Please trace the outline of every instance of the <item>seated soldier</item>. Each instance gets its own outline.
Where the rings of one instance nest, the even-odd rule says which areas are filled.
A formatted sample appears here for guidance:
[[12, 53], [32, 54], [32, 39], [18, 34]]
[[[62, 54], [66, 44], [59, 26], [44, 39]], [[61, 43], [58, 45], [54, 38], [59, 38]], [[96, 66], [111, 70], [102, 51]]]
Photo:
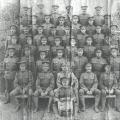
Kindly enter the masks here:
[[17, 65], [18, 59], [15, 55], [15, 51], [14, 46], [10, 46], [12, 47], [8, 47], [8, 57], [7, 55], [5, 59], [4, 57], [4, 63], [3, 61], [5, 73], [4, 75], [5, 81], [5, 93], [7, 100], [6, 99], [5, 104], [9, 103], [10, 101], [10, 92], [13, 90], [14, 86], [13, 88], [14, 85], [13, 84], [15, 76], [17, 69]]
[[57, 31], [57, 33], [55, 33], [59, 36], [61, 36], [65, 35], [65, 18], [62, 16], [61, 16], [58, 18], [59, 22], [59, 23], [56, 29]]
[[43, 32], [46, 37], [50, 35], [51, 26], [52, 28], [54, 25], [50, 23], [50, 15], [45, 15], [45, 20], [44, 18], [45, 22], [46, 23], [42, 24], [43, 28]]
[[94, 25], [94, 18], [93, 17], [89, 17], [88, 20], [88, 24], [86, 28], [86, 33], [90, 36], [92, 37], [95, 33], [96, 27]]
[[64, 49], [63, 45], [62, 47], [61, 44], [61, 38], [60, 37], [56, 37], [54, 43], [53, 47], [51, 49], [53, 59], [55, 56], [56, 58], [57, 53], [57, 49]]
[[[105, 109], [106, 97], [107, 95], [111, 95], [115, 94], [117, 98], [120, 98], [120, 90], [117, 89], [118, 85], [117, 84], [117, 80], [116, 75], [112, 72], [111, 71], [111, 66], [110, 65], [106, 65], [105, 68], [105, 72], [101, 74], [100, 81], [101, 96], [102, 100], [102, 107], [101, 111], [103, 112]], [[116, 106], [119, 112], [120, 112], [120, 106]], [[118, 99], [117, 102], [119, 101]]]
[[76, 110], [75, 108], [75, 111], [74, 110], [75, 107], [76, 109], [76, 99], [74, 90], [70, 85], [70, 78], [63, 77], [62, 79], [61, 77], [61, 82], [62, 86], [54, 90], [54, 96], [55, 94], [54, 99], [53, 110], [56, 115], [56, 117], [60, 118], [58, 117], [62, 116], [62, 112], [66, 112], [71, 114], [70, 115], [72, 114], [73, 116], [73, 112], [75, 112], [75, 114], [74, 113], [75, 117], [77, 115]]
[[39, 46], [41, 44], [41, 40], [44, 35], [43, 34], [43, 27], [42, 26], [38, 26], [37, 29], [37, 33], [38, 31], [37, 35], [35, 35], [33, 39], [35, 39], [33, 41], [34, 45]]
[[[33, 76], [31, 72], [32, 71], [27, 70], [26, 67], [26, 61], [20, 61], [19, 64], [20, 64], [19, 67], [19, 71], [16, 73], [14, 83], [14, 89], [11, 91], [10, 96], [16, 96], [16, 97], [17, 102], [17, 106], [16, 110], [17, 112], [20, 108], [23, 100], [22, 100], [22, 96], [27, 95], [28, 99], [30, 100], [32, 100], [33, 90], [33, 86], [34, 82], [33, 80]], [[17, 96], [19, 96], [20, 94], [21, 98], [21, 99], [19, 98], [17, 98]], [[33, 101], [29, 101], [31, 102]]]
[[84, 55], [88, 58], [89, 62], [93, 56], [94, 57], [95, 52], [96, 48], [97, 47], [93, 46], [93, 38], [91, 36], [87, 36], [89, 37], [86, 37], [86, 43], [84, 47]]
[[94, 43], [95, 46], [100, 48], [104, 45], [105, 41], [104, 38], [105, 38], [104, 34], [101, 33], [101, 26], [97, 26], [96, 29], [96, 34], [93, 35]]
[[83, 71], [83, 69], [85, 65], [85, 63], [86, 65], [88, 61], [87, 56], [86, 58], [83, 54], [83, 48], [79, 48], [77, 52], [77, 55], [74, 59], [74, 65], [75, 63], [74, 67], [74, 71], [73, 71], [78, 79], [80, 79], [80, 76]]
[[79, 47], [83, 47], [85, 44], [85, 40], [88, 35], [87, 35], [86, 31], [86, 27], [85, 26], [81, 26], [80, 29], [80, 33], [77, 34], [78, 46]]
[[48, 112], [50, 112], [51, 105], [53, 98], [53, 91], [55, 84], [54, 76], [53, 75], [50, 71], [49, 63], [47, 62], [46, 62], [42, 65], [42, 69], [43, 71], [38, 73], [36, 83], [36, 90], [34, 94], [35, 109], [35, 112], [37, 112], [39, 107], [38, 103], [39, 97], [40, 96], [44, 98], [45, 96], [49, 96], [50, 97], [49, 99], [48, 108]]
[[84, 95], [94, 95], [95, 97], [95, 106], [94, 108], [95, 112], [99, 112], [98, 106], [100, 101], [100, 94], [101, 94], [100, 90], [97, 89], [98, 85], [98, 82], [96, 74], [95, 75], [92, 71], [92, 64], [88, 63], [87, 65], [86, 63], [85, 69], [86, 71], [85, 72], [81, 74], [80, 81], [79, 80], [80, 84], [80, 88], [79, 93], [80, 100], [82, 104], [82, 111], [85, 111], [85, 100]]
[[71, 79], [71, 81], [70, 85], [74, 90], [76, 98], [77, 104], [77, 112], [79, 112], [79, 101], [78, 92], [78, 88], [79, 84], [78, 86], [78, 80], [72, 71], [72, 66], [73, 66], [71, 62], [67, 61], [63, 63], [61, 67], [62, 70], [57, 74], [57, 78], [56, 85], [57, 83], [57, 88], [59, 88], [63, 85], [62, 84], [61, 78], [67, 77], [65, 78]]

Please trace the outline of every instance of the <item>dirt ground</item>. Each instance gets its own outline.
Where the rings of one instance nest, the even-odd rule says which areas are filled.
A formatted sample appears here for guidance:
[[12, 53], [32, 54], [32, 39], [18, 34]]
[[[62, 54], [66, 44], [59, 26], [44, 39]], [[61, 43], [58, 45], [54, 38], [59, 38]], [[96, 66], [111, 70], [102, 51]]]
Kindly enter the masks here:
[[12, 103], [6, 105], [3, 103], [4, 101], [2, 98], [0, 101], [0, 120], [120, 120], [120, 113], [116, 112], [115, 109], [110, 107], [109, 110], [107, 110], [104, 112], [95, 113], [93, 109], [93, 105], [92, 105], [88, 107], [88, 104], [85, 112], [81, 112], [79, 113], [77, 118], [72, 117], [66, 118], [67, 117], [62, 117], [58, 119], [57, 119], [53, 113], [54, 112], [48, 113], [47, 112], [47, 101], [44, 101], [44, 99], [41, 103], [40, 101], [39, 112], [35, 113], [32, 112], [34, 111], [30, 111], [26, 112], [25, 108], [24, 108], [17, 112], [15, 112], [15, 108], [14, 101], [12, 101]]

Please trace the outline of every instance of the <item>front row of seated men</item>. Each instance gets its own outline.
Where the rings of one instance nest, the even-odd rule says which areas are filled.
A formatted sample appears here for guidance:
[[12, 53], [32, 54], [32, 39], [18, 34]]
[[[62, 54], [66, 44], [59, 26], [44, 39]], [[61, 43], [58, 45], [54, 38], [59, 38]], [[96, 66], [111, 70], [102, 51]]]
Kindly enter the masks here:
[[[49, 96], [48, 112], [50, 112], [50, 109], [53, 108], [53, 111], [57, 114], [59, 114], [60, 108], [61, 108], [58, 103], [60, 102], [72, 100], [75, 106], [75, 111], [76, 115], [79, 111], [79, 105], [82, 104], [82, 106], [81, 110], [85, 112], [85, 100], [84, 95], [94, 95], [95, 97], [95, 103], [94, 110], [99, 113], [99, 108], [98, 108], [101, 98], [101, 111], [105, 111], [106, 96], [108, 95], [115, 94], [116, 96], [117, 108], [115, 108], [119, 111], [120, 111], [120, 107], [119, 103], [120, 97], [120, 87], [117, 81], [116, 76], [112, 71], [111, 73], [111, 66], [107, 64], [106, 66], [105, 64], [105, 72], [102, 73], [100, 77], [100, 81], [97, 80], [96, 74], [92, 72], [92, 64], [88, 62], [85, 66], [85, 72], [81, 74], [80, 79], [78, 80], [70, 68], [70, 63], [63, 64], [61, 67], [62, 70], [57, 74], [57, 79], [55, 79], [53, 74], [52, 73], [49, 69], [49, 64], [48, 62], [44, 62], [42, 67], [43, 71], [39, 73], [38, 72], [36, 83], [36, 87], [35, 87], [32, 73], [26, 69], [26, 64], [25, 60], [20, 62], [19, 70], [16, 74], [14, 82], [14, 89], [10, 92], [10, 96], [27, 95], [28, 95], [28, 99], [33, 98], [30, 100], [34, 101], [35, 107], [35, 112], [37, 112], [39, 107], [38, 102], [40, 96], [44, 98], [45, 96]], [[20, 99], [16, 98], [18, 102], [17, 110], [19, 110], [21, 103]], [[62, 108], [65, 109], [66, 105]]]

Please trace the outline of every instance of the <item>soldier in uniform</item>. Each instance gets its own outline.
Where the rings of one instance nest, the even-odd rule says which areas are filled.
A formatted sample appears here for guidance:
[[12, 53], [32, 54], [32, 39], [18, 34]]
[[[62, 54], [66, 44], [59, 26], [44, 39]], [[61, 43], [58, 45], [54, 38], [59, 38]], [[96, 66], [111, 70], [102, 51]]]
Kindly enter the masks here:
[[104, 38], [105, 38], [104, 34], [101, 33], [101, 26], [97, 26], [96, 29], [96, 34], [93, 35], [94, 43], [95, 46], [99, 48], [100, 48], [104, 45], [105, 41]]
[[65, 35], [65, 17], [61, 16], [58, 18], [59, 22], [59, 23], [56, 29], [57, 31], [57, 33], [55, 33], [59, 36], [61, 36]]
[[39, 107], [38, 102], [39, 96], [43, 97], [44, 98], [45, 96], [49, 96], [50, 97], [49, 99], [48, 108], [48, 112], [50, 112], [51, 105], [53, 100], [53, 90], [55, 86], [55, 82], [54, 75], [48, 70], [50, 70], [49, 65], [50, 64], [45, 62], [42, 66], [42, 70], [44, 71], [38, 73], [36, 83], [36, 90], [34, 94], [35, 98], [34, 96], [35, 104], [35, 108], [36, 106], [35, 112], [38, 111], [38, 105]]
[[43, 28], [43, 33], [45, 36], [49, 36], [50, 34], [51, 27], [55, 26], [52, 24], [51, 25], [50, 19], [50, 15], [45, 15], [45, 22], [46, 23], [42, 24]]
[[38, 34], [34, 36], [33, 40], [34, 39], [33, 41], [34, 45], [39, 46], [41, 43], [41, 39], [44, 35], [43, 34], [43, 27], [42, 26], [38, 26], [37, 29]]
[[95, 17], [94, 15], [94, 19], [95, 21], [94, 22], [95, 26], [102, 26], [104, 23], [104, 16], [101, 15], [102, 6], [101, 8], [101, 6], [97, 6], [95, 7], [96, 13]]
[[86, 37], [88, 36], [86, 32], [86, 27], [85, 26], [81, 26], [80, 31], [81, 32], [77, 34], [78, 46], [79, 47], [83, 47], [85, 44]]
[[61, 46], [61, 38], [60, 37], [56, 37], [54, 42], [55, 44], [51, 49], [53, 59], [55, 56], [56, 58], [57, 52], [56, 53], [57, 49], [61, 49], [64, 50], [64, 48], [65, 47]]
[[119, 81], [120, 75], [119, 76], [120, 72], [120, 58], [118, 54], [118, 49], [116, 48], [112, 48], [111, 50], [111, 54], [110, 58], [107, 59], [109, 60], [111, 67], [111, 71], [115, 73], [118, 81]]
[[107, 62], [102, 56], [102, 50], [101, 49], [97, 49], [95, 53], [96, 53], [96, 56], [91, 59], [91, 62], [93, 66], [93, 69], [96, 74], [98, 78], [98, 81], [100, 76], [100, 75], [103, 70], [103, 68], [107, 63]]
[[88, 23], [88, 19], [90, 16], [91, 15], [87, 14], [87, 10], [88, 6], [81, 6], [82, 12], [79, 16], [80, 22], [80, 23], [82, 26], [86, 26]]
[[[14, 89], [11, 91], [10, 96], [26, 95], [30, 98], [30, 100], [33, 94], [33, 86], [34, 82], [33, 80], [33, 76], [31, 72], [32, 71], [29, 71], [26, 67], [26, 61], [20, 61], [19, 64], [20, 64], [19, 67], [19, 71], [16, 73], [14, 81]], [[17, 98], [16, 97], [17, 103], [16, 111], [18, 111], [20, 109], [22, 102], [22, 100]]]
[[42, 51], [39, 52], [39, 58], [36, 62], [36, 73], [43, 71], [42, 70], [42, 63], [43, 65], [44, 61], [48, 61], [47, 56], [47, 51], [42, 50]]
[[[117, 84], [117, 80], [116, 75], [112, 72], [111, 71], [111, 66], [110, 65], [106, 65], [105, 68], [105, 72], [101, 74], [100, 81], [100, 82], [101, 95], [103, 96], [101, 96], [102, 100], [102, 107], [101, 111], [103, 112], [105, 110], [106, 96], [106, 95], [110, 95], [115, 94], [117, 98], [119, 96], [120, 98], [120, 91], [118, 90], [117, 89], [118, 85]], [[117, 107], [118, 109], [118, 106]]]
[[77, 15], [73, 15], [72, 18], [72, 33], [75, 37], [77, 35], [78, 31], [79, 30], [81, 25], [79, 23], [79, 17]]
[[63, 56], [63, 49], [59, 48], [61, 49], [57, 49], [57, 56], [56, 57], [52, 59], [52, 61], [51, 65], [52, 71], [55, 77], [56, 78], [58, 71], [59, 73], [61, 69], [61, 65], [65, 63], [65, 58]]
[[18, 59], [15, 55], [15, 51], [14, 46], [12, 46], [8, 48], [8, 55], [4, 60], [4, 68], [5, 72], [4, 76], [5, 80], [5, 92], [7, 100], [6, 99], [5, 104], [9, 103], [10, 101], [10, 92], [13, 90], [14, 86], [13, 88], [13, 83], [15, 76], [16, 71], [17, 69], [17, 65]]
[[87, 57], [83, 56], [83, 48], [79, 48], [77, 54], [79, 55], [74, 58], [74, 62], [75, 66], [74, 64], [75, 71], [74, 69], [75, 72], [74, 72], [77, 78], [80, 79], [80, 76], [83, 71], [83, 69], [85, 65], [85, 63], [86, 65], [88, 61]]
[[88, 58], [89, 62], [93, 56], [94, 56], [96, 48], [97, 47], [93, 46], [93, 38], [91, 36], [87, 36], [89, 37], [86, 37], [86, 43], [84, 47], [84, 55]]
[[108, 14], [104, 15], [104, 23], [102, 27], [102, 33], [106, 36], [108, 36], [110, 32], [110, 25], [111, 19], [111, 15], [106, 15]]
[[71, 38], [70, 45], [68, 46], [66, 46], [66, 54], [65, 55], [70, 59], [72, 60], [70, 61], [74, 60], [75, 56], [76, 58], [77, 52], [76, 42], [75, 38]]
[[77, 107], [76, 110], [77, 108], [76, 112], [79, 112], [79, 104], [78, 89], [79, 85], [78, 84], [78, 80], [74, 73], [73, 73], [71, 69], [72, 65], [72, 63], [68, 61], [66, 61], [62, 64], [61, 69], [62, 69], [57, 75], [57, 79], [56, 84], [57, 82], [57, 88], [59, 88], [63, 86], [62, 84], [62, 80], [61, 82], [62, 78], [66, 77], [66, 78], [71, 80], [70, 86], [74, 89], [76, 99], [77, 103]]
[[32, 32], [33, 36], [37, 35], [37, 26], [38, 28], [37, 17], [38, 19], [37, 15], [32, 15]]
[[85, 111], [85, 101], [84, 96], [85, 94], [89, 95], [93, 95], [91, 94], [95, 95], [95, 109], [94, 107], [95, 111], [95, 112], [99, 112], [98, 106], [100, 101], [100, 97], [101, 93], [100, 90], [97, 89], [98, 83], [97, 77], [96, 74], [95, 75], [92, 71], [92, 64], [88, 63], [88, 65], [87, 63], [85, 67], [86, 71], [85, 72], [81, 74], [80, 81], [79, 80], [80, 85], [79, 96], [80, 94], [79, 98], [80, 96], [80, 100], [82, 104], [82, 111]]
[[44, 9], [44, 5], [42, 4], [38, 4], [37, 7], [39, 8], [39, 12], [37, 14], [37, 21], [38, 25], [42, 25], [44, 22], [44, 16], [45, 16], [43, 11]]
[[52, 9], [51, 18], [51, 23], [55, 25], [56, 27], [58, 24], [58, 18], [60, 15], [58, 12], [59, 6], [57, 5], [52, 5]]
[[[67, 107], [69, 107], [68, 109], [72, 111], [70, 111], [72, 115], [72, 112], [75, 112], [74, 116], [75, 115], [77, 114], [75, 109], [75, 111], [73, 111], [73, 109], [74, 105], [75, 107], [78, 105], [75, 105], [76, 103], [75, 91], [74, 90], [70, 85], [70, 79], [65, 77], [64, 77], [62, 78], [61, 79], [62, 86], [59, 88], [53, 91], [56, 91], [54, 92], [55, 96], [54, 94], [54, 99], [53, 110], [56, 115], [56, 117], [60, 118], [58, 117], [62, 116], [62, 111], [68, 112], [67, 109]], [[65, 103], [64, 107], [63, 105], [64, 108], [61, 108], [62, 106], [61, 107], [59, 103], [63, 103], [63, 104]], [[69, 106], [66, 106], [66, 103], [67, 102]], [[73, 104], [70, 103], [72, 102]]]
[[94, 17], [89, 17], [88, 20], [88, 24], [86, 28], [86, 32], [89, 36], [93, 36], [94, 35], [96, 31], [96, 27], [94, 25]]

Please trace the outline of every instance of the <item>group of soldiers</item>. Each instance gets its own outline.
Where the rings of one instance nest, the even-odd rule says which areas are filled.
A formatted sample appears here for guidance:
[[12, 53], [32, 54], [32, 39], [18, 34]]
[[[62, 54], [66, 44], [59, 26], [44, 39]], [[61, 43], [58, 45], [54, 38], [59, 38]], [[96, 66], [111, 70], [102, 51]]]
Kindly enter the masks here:
[[[96, 14], [97, 15], [91, 16], [87, 13], [87, 6], [81, 6], [82, 13], [79, 15], [75, 15], [71, 16], [70, 10], [73, 6], [66, 6], [66, 16], [63, 16], [58, 13], [59, 5], [53, 5], [52, 8], [53, 12], [49, 15], [45, 15], [43, 10], [44, 6], [43, 4], [39, 4], [39, 8], [40, 10], [39, 14], [31, 16], [28, 12], [29, 8], [25, 7], [23, 9], [25, 15], [21, 15], [20, 22], [20, 26], [12, 25], [10, 27], [10, 35], [7, 36], [5, 45], [6, 51], [4, 61], [4, 68], [5, 88], [6, 99], [5, 103], [10, 103], [10, 96], [27, 95], [30, 100], [35, 103], [35, 112], [37, 112], [39, 108], [38, 100], [40, 96], [44, 98], [45, 96], [49, 96], [48, 111], [52, 108], [55, 113], [59, 115], [59, 106], [58, 101], [62, 102], [69, 99], [73, 100], [75, 107], [75, 113], [77, 114], [80, 110], [85, 111], [85, 100], [84, 95], [95, 95], [95, 104], [94, 111], [99, 112], [100, 99], [101, 101], [101, 111], [105, 111], [106, 95], [116, 94], [117, 107], [116, 110], [120, 111], [120, 106], [119, 102], [120, 98], [119, 72], [120, 65], [119, 48], [119, 41], [120, 39], [117, 30], [117, 26], [112, 24], [111, 20], [110, 15], [101, 15], [102, 6], [95, 6]], [[17, 99], [18, 102], [17, 111], [20, 107], [21, 103], [20, 99]], [[80, 109], [80, 103], [83, 106]]]

